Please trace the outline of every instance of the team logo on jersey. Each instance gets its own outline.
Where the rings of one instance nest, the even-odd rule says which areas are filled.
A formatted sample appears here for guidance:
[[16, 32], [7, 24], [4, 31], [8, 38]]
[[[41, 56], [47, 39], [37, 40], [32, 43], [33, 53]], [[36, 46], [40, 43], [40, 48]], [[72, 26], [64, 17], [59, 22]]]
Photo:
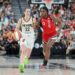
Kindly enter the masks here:
[[45, 25], [45, 22], [42, 22], [42, 25]]

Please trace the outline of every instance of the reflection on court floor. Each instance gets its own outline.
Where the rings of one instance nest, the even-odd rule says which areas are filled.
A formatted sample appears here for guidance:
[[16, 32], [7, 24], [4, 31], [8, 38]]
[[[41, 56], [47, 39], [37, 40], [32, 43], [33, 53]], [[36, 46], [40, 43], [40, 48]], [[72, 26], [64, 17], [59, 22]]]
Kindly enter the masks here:
[[63, 59], [50, 59], [47, 66], [46, 65], [47, 70], [43, 70], [40, 68], [40, 64], [41, 65], [43, 60], [41, 59], [31, 59], [29, 60], [29, 64], [28, 64], [24, 66], [25, 68], [25, 72], [24, 73], [20, 73], [19, 69], [18, 68], [19, 62], [19, 58], [15, 57], [4, 56], [0, 56], [0, 75], [75, 75], [74, 71], [75, 73], [75, 60], [73, 59], [67, 59], [69, 58]]

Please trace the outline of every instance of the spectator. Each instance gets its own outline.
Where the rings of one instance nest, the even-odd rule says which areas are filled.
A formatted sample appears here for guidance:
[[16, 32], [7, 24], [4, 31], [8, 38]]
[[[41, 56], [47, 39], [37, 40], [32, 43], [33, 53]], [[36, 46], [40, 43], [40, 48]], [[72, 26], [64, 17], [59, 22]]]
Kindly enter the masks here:
[[61, 15], [64, 15], [64, 9], [62, 5], [60, 5], [59, 12]]

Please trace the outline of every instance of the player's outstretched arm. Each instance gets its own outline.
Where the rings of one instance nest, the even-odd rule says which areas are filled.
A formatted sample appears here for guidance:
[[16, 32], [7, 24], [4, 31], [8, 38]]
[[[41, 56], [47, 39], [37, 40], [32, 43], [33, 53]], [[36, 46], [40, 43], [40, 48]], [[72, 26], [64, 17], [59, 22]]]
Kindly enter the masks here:
[[62, 28], [61, 21], [57, 18], [52, 15], [50, 15], [50, 17], [56, 25], [57, 23], [60, 31]]
[[57, 36], [59, 36], [62, 31], [61, 30], [62, 28], [61, 21], [57, 18], [52, 15], [50, 15], [50, 17], [56, 25], [57, 23], [58, 25], [57, 29], [58, 27]]
[[15, 30], [19, 30], [20, 27], [22, 23], [22, 19], [19, 19], [18, 23]]

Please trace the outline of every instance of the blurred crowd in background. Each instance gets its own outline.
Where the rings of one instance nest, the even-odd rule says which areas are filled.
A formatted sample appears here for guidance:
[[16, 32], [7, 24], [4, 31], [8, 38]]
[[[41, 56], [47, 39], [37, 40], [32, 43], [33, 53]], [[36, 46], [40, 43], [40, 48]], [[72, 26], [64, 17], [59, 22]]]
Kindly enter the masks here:
[[[3, 0], [5, 1], [1, 0], [3, 1], [0, 0], [1, 1], [0, 4], [0, 50], [6, 50], [7, 54], [9, 54], [13, 53], [13, 49], [14, 51], [17, 50], [16, 48], [18, 48], [17, 45], [18, 47], [18, 44], [15, 40], [14, 41], [12, 36], [14, 31], [17, 24], [17, 21], [15, 16], [12, 10], [12, 9], [11, 5], [10, 0]], [[20, 49], [18, 49], [17, 53], [19, 50]], [[11, 51], [12, 51], [12, 52], [11, 53]]]
[[[1, 2], [1, 0], [0, 1], [0, 50], [6, 50], [7, 54], [12, 53], [13, 49], [18, 51], [16, 52], [19, 52], [19, 47], [18, 43], [14, 40], [12, 36], [14, 31], [17, 24], [17, 21], [14, 13], [13, 13], [11, 5], [10, 0], [5, 0]], [[49, 14], [51, 14], [58, 19], [61, 20], [62, 28], [62, 30], [63, 36], [61, 40], [67, 47], [67, 54], [69, 53], [68, 50], [69, 49], [75, 49], [75, 3], [71, 3], [70, 6], [67, 7], [62, 4], [58, 5], [54, 5], [54, 3], [51, 7], [51, 9], [49, 9]], [[39, 5], [41, 4], [30, 4], [30, 2], [28, 2], [29, 5], [32, 11], [32, 16], [36, 18], [37, 20], [40, 16], [40, 12], [39, 14], [40, 8], [43, 6], [47, 6], [44, 4]], [[11, 47], [11, 50], [8, 48]]]

